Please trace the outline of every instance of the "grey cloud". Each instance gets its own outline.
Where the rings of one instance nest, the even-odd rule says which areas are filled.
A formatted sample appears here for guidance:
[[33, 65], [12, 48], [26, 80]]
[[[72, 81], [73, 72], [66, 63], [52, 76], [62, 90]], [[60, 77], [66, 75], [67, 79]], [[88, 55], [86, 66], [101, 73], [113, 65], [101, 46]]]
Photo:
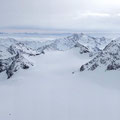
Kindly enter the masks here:
[[35, 26], [39, 27], [46, 28], [67, 29], [104, 29], [119, 30], [120, 20], [120, 15], [119, 17], [120, 9], [120, 2], [117, 0], [112, 1], [106, 0], [0, 0], [0, 25], [1, 27], [14, 26]]

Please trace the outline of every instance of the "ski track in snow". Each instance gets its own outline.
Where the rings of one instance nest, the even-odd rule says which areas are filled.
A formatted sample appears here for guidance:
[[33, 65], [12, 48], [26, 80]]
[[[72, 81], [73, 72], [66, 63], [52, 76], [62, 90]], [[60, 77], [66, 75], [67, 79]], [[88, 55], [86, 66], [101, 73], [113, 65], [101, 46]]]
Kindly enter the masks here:
[[[79, 72], [79, 67], [83, 64], [89, 61], [89, 57], [86, 55], [80, 55], [77, 49], [73, 49], [66, 51], [50, 51], [45, 53], [47, 54], [29, 58], [36, 64], [28, 70], [21, 70], [17, 72], [17, 73], [7, 81], [5, 73], [2, 73], [0, 77], [0, 120], [120, 120], [120, 113], [119, 115], [120, 107], [120, 84], [119, 71], [106, 72], [99, 70], [92, 72]], [[74, 75], [71, 73], [75, 71]]]

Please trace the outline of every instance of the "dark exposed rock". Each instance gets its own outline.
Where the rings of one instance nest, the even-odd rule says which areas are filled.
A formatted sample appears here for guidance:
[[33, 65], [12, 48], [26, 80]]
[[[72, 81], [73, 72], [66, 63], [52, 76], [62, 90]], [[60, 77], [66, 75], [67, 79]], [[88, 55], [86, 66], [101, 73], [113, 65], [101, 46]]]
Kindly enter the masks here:
[[71, 49], [75, 47], [79, 47], [80, 48], [80, 52], [81, 54], [86, 53], [90, 53], [90, 56], [92, 56], [96, 53], [101, 52], [99, 51], [103, 50], [104, 47], [103, 46], [107, 45], [108, 42], [112, 40], [108, 40], [108, 39], [103, 37], [101, 38], [92, 37], [88, 35], [81, 33], [77, 33], [79, 34], [73, 34], [67, 37], [63, 38], [56, 39], [55, 41], [47, 46], [47, 48], [58, 50], [63, 51]]
[[104, 66], [105, 68], [105, 70], [115, 70], [120, 69], [120, 41], [115, 40], [111, 42], [104, 48], [104, 50], [102, 52], [98, 53], [99, 54], [87, 63], [83, 65], [80, 67], [80, 71], [89, 70], [93, 71], [94, 70], [98, 67]]
[[77, 44], [73, 47], [78, 47], [80, 50], [80, 54], [87, 53], [89, 53], [90, 52], [88, 48], [84, 46], [79, 43], [75, 43]]
[[93, 64], [89, 70], [93, 70], [92, 71], [96, 69], [98, 66], [98, 64], [94, 63], [96, 64]]
[[9, 66], [6, 66], [6, 70], [5, 68], [6, 72], [6, 73], [9, 79], [16, 71], [18, 71], [21, 67], [23, 69], [27, 69], [31, 66], [34, 65], [26, 59], [18, 53], [15, 57], [14, 55], [15, 60], [14, 58], [13, 60]]
[[118, 63], [113, 62], [107, 66], [107, 70], [115, 70], [120, 69], [120, 64]]
[[[23, 55], [24, 53], [25, 55], [25, 51], [23, 54], [23, 51], [19, 49], [15, 48], [17, 49], [12, 49], [12, 46], [10, 46], [9, 51], [12, 55], [13, 53], [13, 57], [11, 57], [4, 59], [0, 59], [0, 72], [6, 71], [6, 73], [8, 77], [8, 79], [17, 71], [21, 68], [22, 69], [27, 69], [31, 66], [34, 65], [26, 59]], [[32, 50], [31, 49], [30, 53], [27, 51], [26, 55], [30, 55]], [[35, 53], [35, 54], [37, 53], [33, 52], [32, 55]]]
[[84, 71], [85, 69], [83, 64], [80, 68], [80, 71]]
[[34, 50], [31, 48], [27, 46], [22, 43], [16, 43], [18, 44], [14, 44], [9, 47], [8, 50], [12, 55], [19, 53], [25, 54], [30, 56], [34, 56], [38, 55], [42, 54], [40, 53], [44, 51], [39, 52], [35, 50]]

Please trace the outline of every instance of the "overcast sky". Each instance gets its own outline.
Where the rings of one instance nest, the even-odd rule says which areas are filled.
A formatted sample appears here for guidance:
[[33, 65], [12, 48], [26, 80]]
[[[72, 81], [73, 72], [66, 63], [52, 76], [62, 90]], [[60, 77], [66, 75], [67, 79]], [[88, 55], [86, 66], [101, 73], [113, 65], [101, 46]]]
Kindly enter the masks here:
[[86, 30], [105, 30], [116, 31], [120, 31], [120, 0], [0, 0], [0, 26], [4, 28], [9, 27], [11, 27], [32, 28], [57, 29]]

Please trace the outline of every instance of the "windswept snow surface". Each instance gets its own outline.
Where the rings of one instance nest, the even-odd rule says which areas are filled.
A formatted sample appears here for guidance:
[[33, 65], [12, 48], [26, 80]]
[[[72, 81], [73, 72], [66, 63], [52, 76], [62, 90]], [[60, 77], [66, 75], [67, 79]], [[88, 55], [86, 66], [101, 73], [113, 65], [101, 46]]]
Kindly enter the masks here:
[[119, 71], [115, 71], [105, 72], [100, 70], [92, 72], [84, 72], [80, 73], [78, 67], [90, 60], [87, 54], [81, 55], [79, 53], [79, 48], [75, 48], [67, 51], [52, 51], [46, 52], [46, 54], [34, 57], [31, 57], [31, 59], [34, 63], [34, 66], [28, 70], [21, 70], [11, 78], [8, 81], [4, 72], [0, 74], [0, 120], [120, 120], [120, 76]]

